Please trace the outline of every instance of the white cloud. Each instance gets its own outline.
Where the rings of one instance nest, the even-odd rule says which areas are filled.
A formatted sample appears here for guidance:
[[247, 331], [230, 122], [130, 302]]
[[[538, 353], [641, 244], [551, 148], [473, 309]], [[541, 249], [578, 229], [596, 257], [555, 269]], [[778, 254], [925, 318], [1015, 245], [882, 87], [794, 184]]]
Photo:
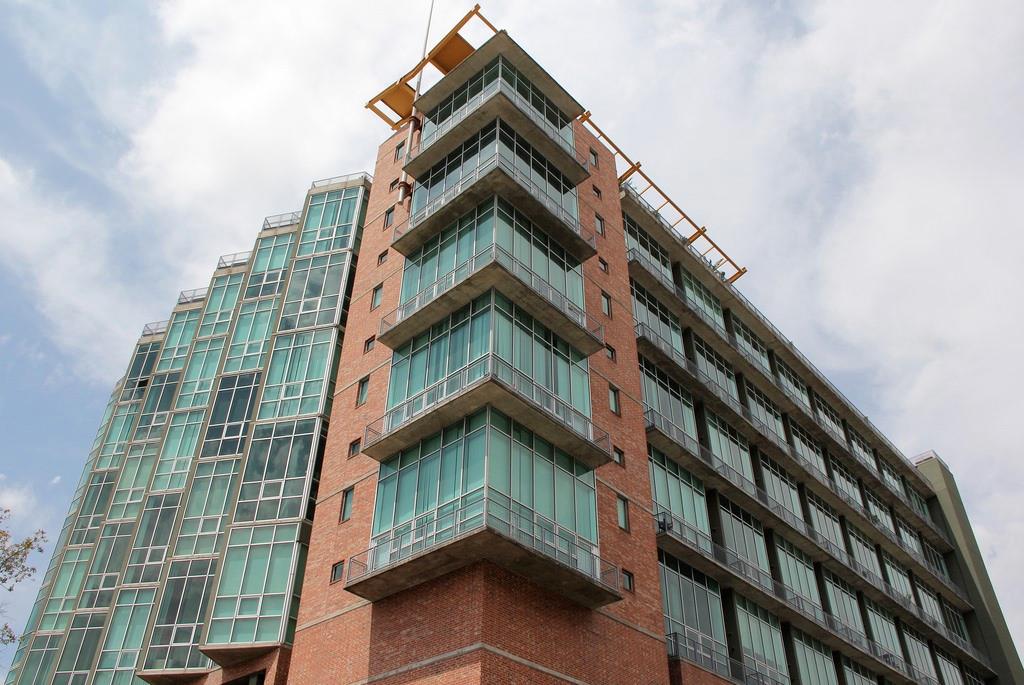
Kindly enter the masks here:
[[[8, 526], [13, 536], [26, 536], [41, 528], [48, 531], [60, 530], [57, 526], [53, 525], [56, 515], [52, 502], [48, 502], [45, 497], [41, 497], [36, 488], [29, 482], [13, 481], [0, 473], [0, 508], [11, 511]], [[63, 502], [56, 505], [63, 506]]]
[[123, 289], [115, 267], [113, 236], [103, 217], [69, 201], [57, 191], [40, 187], [31, 171], [16, 169], [0, 155], [0, 203], [5, 218], [0, 227], [0, 263], [26, 286], [49, 325], [52, 336], [76, 361], [82, 374], [110, 383], [121, 371], [128, 348], [124, 345], [110, 345], [111, 341], [121, 342], [131, 338], [138, 329], [140, 309], [136, 300]]
[[[1002, 1], [982, 9], [971, 3], [685, 3], [664, 1], [647, 3], [592, 2], [582, 15], [578, 4], [515, 2], [484, 9], [572, 91], [603, 126], [751, 272], [739, 284], [824, 368], [854, 380], [851, 391], [910, 454], [934, 447], [957, 473], [1012, 630], [1024, 636], [1024, 596], [1013, 590], [1023, 560], [1012, 544], [1024, 524], [1015, 496], [1024, 479], [1015, 427], [1024, 409], [1018, 390], [1024, 366], [1012, 343], [1024, 335], [1016, 266], [1024, 250], [1016, 199], [1024, 177], [1024, 70], [1020, 69], [1024, 5]], [[113, 169], [96, 172], [127, 208], [120, 223], [61, 198], [27, 170], [0, 160], [0, 202], [18, 218], [0, 230], [1, 261], [27, 279], [58, 340], [83, 366], [99, 358], [107, 380], [123, 365], [125, 346], [154, 305], [126, 295], [120, 250], [160, 283], [201, 286], [217, 254], [247, 248], [263, 215], [297, 208], [309, 179], [367, 168], [386, 130], [362, 105], [416, 60], [424, 17], [421, 3], [382, 6], [254, 2], [245, 8], [186, 0], [162, 4], [141, 42], [124, 17], [68, 21], [68, 9], [39, 15], [38, 31], [21, 34], [56, 96], [83, 92], [124, 143]], [[443, 3], [435, 20], [435, 37], [464, 10]], [[134, 67], [108, 68], [134, 55], [140, 55]]]

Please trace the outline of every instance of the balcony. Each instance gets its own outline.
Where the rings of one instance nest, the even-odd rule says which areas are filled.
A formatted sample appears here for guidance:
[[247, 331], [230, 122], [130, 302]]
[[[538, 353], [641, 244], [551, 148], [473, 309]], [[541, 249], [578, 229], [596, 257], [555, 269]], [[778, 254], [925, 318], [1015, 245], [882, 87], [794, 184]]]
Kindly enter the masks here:
[[576, 152], [571, 134], [567, 137], [532, 106], [528, 100], [515, 91], [513, 86], [499, 77], [470, 99], [426, 136], [420, 139], [418, 148], [412, 151], [404, 170], [415, 178], [419, 178], [468, 137], [497, 118], [507, 122], [546, 158], [556, 165], [573, 185], [578, 185], [589, 176], [588, 161]]
[[142, 337], [161, 335], [166, 332], [170, 321], [160, 321], [158, 322], [152, 322], [144, 325], [142, 333]]
[[246, 251], [221, 256], [218, 261], [217, 270], [221, 269], [230, 268], [238, 266], [246, 265], [251, 255], [251, 251]]
[[699, 369], [697, 365], [655, 332], [648, 324], [639, 323], [634, 327], [639, 350], [654, 361], [683, 385], [698, 392], [702, 398], [709, 402], [717, 413], [731, 412], [735, 418], [739, 418], [751, 429], [744, 432], [751, 443], [763, 449], [766, 446], [789, 455], [791, 451], [784, 439], [773, 431], [725, 389]]
[[610, 436], [592, 423], [590, 419], [494, 354], [487, 354], [396, 406], [365, 429], [363, 453], [380, 461], [434, 433], [458, 419], [486, 405], [490, 405], [521, 422], [543, 438], [560, 447], [591, 469], [612, 461]]
[[[725, 281], [711, 264], [683, 237], [679, 235], [658, 209], [642, 197], [635, 188], [628, 184], [621, 185], [623, 209], [646, 230], [653, 235], [666, 238], [659, 243], [668, 250], [672, 260], [697, 268], [699, 272], [711, 277], [701, 279], [721, 301], [722, 305], [738, 312], [747, 324], [751, 324], [774, 353], [795, 369], [806, 369], [816, 385], [813, 390], [831, 403], [840, 405], [866, 429], [902, 466], [903, 475], [910, 481], [927, 490], [930, 486], [918, 472], [915, 466], [815, 365], [751, 302], [733, 285]], [[947, 549], [953, 548], [948, 536], [928, 515], [913, 508], [904, 493], [893, 490], [889, 484], [880, 479], [895, 497], [897, 507], [906, 509], [911, 516], [919, 518], [939, 544]], [[840, 442], [846, 442], [841, 435]], [[814, 419], [813, 412], [807, 411]]]
[[195, 289], [180, 291], [178, 299], [178, 304], [180, 305], [189, 304], [205, 300], [208, 293], [208, 288], [206, 287]]
[[589, 356], [603, 348], [604, 328], [592, 319], [583, 308], [575, 304], [499, 245], [492, 244], [421, 291], [408, 301], [382, 318], [378, 338], [380, 342], [394, 349], [442, 318], [470, 302], [479, 295], [495, 287], [519, 305], [524, 306], [535, 318], [583, 353]]
[[789, 677], [761, 663], [746, 663], [730, 658], [724, 648], [705, 635], [686, 627], [685, 632], [677, 632], [666, 635], [667, 654], [670, 660], [685, 660], [735, 683], [758, 685], [790, 685], [791, 681]]
[[373, 184], [373, 176], [365, 172], [357, 172], [355, 173], [316, 180], [311, 183], [310, 192], [315, 190], [319, 192], [325, 192], [326, 189], [333, 189], [337, 187], [350, 187], [354, 185], [362, 185], [368, 188]]
[[182, 685], [195, 682], [199, 680], [209, 673], [211, 669], [189, 669], [171, 670], [143, 669], [135, 672], [135, 676], [141, 680], [152, 685]]
[[620, 600], [618, 567], [600, 558], [595, 548], [536, 513], [525, 514], [511, 510], [504, 495], [485, 491], [482, 499], [445, 514], [431, 514], [413, 522], [408, 532], [385, 539], [349, 559], [345, 589], [370, 601], [377, 601], [475, 562], [490, 561], [530, 580], [548, 590], [562, 595], [586, 607], [595, 608]]
[[730, 587], [799, 629], [835, 649], [839, 649], [855, 660], [874, 670], [884, 667], [887, 676], [903, 683], [916, 683], [915, 672], [900, 656], [892, 654], [857, 631], [849, 627], [783, 583], [773, 578], [771, 574], [723, 546], [713, 541], [710, 535], [693, 527], [690, 523], [662, 508], [656, 506], [655, 529], [659, 548], [676, 557], [685, 560], [696, 569], [715, 579], [725, 587]]
[[[838, 572], [856, 588], [912, 624], [914, 628], [927, 634], [933, 631], [945, 640], [947, 650], [958, 652], [986, 668], [990, 668], [987, 658], [968, 642], [956, 636], [943, 625], [924, 614], [912, 599], [899, 594], [891, 585], [872, 570], [859, 563], [853, 556], [820, 534], [748, 478], [704, 447], [665, 417], [649, 408], [645, 412], [649, 443], [749, 510], [769, 527], [775, 527], [786, 535], [788, 540], [816, 561], [823, 561], [830, 568]], [[816, 491], [821, 498], [831, 503], [843, 492], [833, 485], [831, 490]], [[787, 531], [796, 532], [798, 536], [788, 535]]]
[[259, 642], [245, 643], [238, 642], [234, 643], [203, 644], [199, 647], [200, 651], [218, 666], [229, 668], [234, 665], [260, 657], [282, 647], [282, 642]]
[[[885, 549], [902, 562], [914, 567], [919, 566], [951, 592], [959, 608], [969, 608], [970, 604], [963, 590], [948, 577], [932, 566], [925, 557], [882, 526], [875, 524], [869, 512], [814, 468], [798, 457], [786, 439], [774, 432], [737, 399], [698, 369], [697, 365], [645, 324], [637, 324], [635, 330], [639, 350], [685, 386], [701, 395], [714, 410], [740, 420], [735, 426], [754, 444], [776, 458], [782, 455], [802, 467], [815, 479], [828, 488], [815, 492], [866, 530], [880, 533], [878, 537]], [[716, 335], [729, 346], [717, 345], [716, 350], [741, 371], [753, 368], [765, 373], [759, 365], [753, 363], [740, 349], [732, 336], [691, 302], [682, 290], [666, 279], [656, 266], [635, 248], [628, 252], [630, 274], [645, 287], [662, 296], [662, 302], [674, 308], [682, 321], [696, 328], [699, 335]], [[816, 438], [828, 441], [829, 452], [844, 457], [844, 462], [867, 482], [884, 482], [883, 478], [860, 458], [855, 456], [844, 436], [837, 433], [816, 411], [808, 410], [797, 404], [798, 409], [815, 422], [801, 424], [810, 427]], [[779, 390], [773, 376], [764, 375], [772, 382], [759, 387]]]
[[578, 219], [548, 194], [522, 170], [516, 167], [514, 159], [494, 148], [489, 151], [490, 155], [451, 187], [415, 211], [406, 223], [395, 227], [391, 246], [404, 255], [409, 256], [427, 240], [492, 195], [499, 195], [527, 214], [531, 220], [582, 262], [597, 253], [595, 236], [582, 228]]
[[302, 214], [301, 210], [265, 217], [262, 228], [263, 231], [295, 225], [299, 223]]
[[476, 74], [481, 71], [500, 54], [531, 82], [537, 87], [571, 120], [584, 113], [584, 108], [504, 31], [499, 31], [464, 59], [431, 88], [421, 95], [415, 102], [416, 110], [423, 112], [430, 111]]
[[796, 532], [800, 536], [789, 536], [790, 541], [815, 561], [825, 560], [828, 554], [816, 538], [812, 529], [801, 519], [779, 502], [775, 500], [752, 480], [721, 458], [703, 446], [662, 415], [650, 408], [645, 408], [645, 416], [648, 442], [706, 482], [711, 487], [718, 489], [759, 518], [769, 527], [779, 527]]
[[629, 272], [631, 277], [657, 296], [662, 303], [673, 308], [683, 321], [697, 325], [701, 336], [713, 341], [712, 335], [718, 337], [724, 342], [729, 343], [729, 334], [723, 326], [700, 309], [685, 292], [661, 271], [659, 266], [655, 264], [636, 248], [630, 248], [627, 253]]

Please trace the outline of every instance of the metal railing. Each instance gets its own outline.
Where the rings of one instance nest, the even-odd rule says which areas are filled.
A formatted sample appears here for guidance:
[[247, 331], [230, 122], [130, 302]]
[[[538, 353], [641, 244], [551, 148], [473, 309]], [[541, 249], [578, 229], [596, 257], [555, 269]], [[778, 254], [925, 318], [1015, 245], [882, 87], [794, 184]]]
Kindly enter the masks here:
[[[730, 658], [725, 645], [687, 626], [683, 626], [681, 631], [669, 633], [666, 637], [666, 645], [669, 658], [686, 660], [704, 669], [738, 683], [771, 683], [771, 681], [748, 679], [748, 668], [740, 662]], [[775, 681], [779, 685], [789, 685], [787, 681]]]
[[301, 217], [301, 210], [269, 216], [264, 219], [262, 230], [265, 230], [298, 224]]
[[178, 298], [178, 304], [185, 304], [203, 300], [206, 298], [208, 291], [207, 287], [181, 291]]
[[495, 96], [502, 94], [506, 97], [550, 138], [583, 167], [587, 169], [587, 161], [576, 153], [574, 142], [562, 135], [562, 130], [567, 130], [571, 138], [572, 130], [571, 125], [564, 129], [558, 129], [532, 107], [530, 103], [524, 98], [509, 84], [498, 78], [476, 95], [468, 99], [466, 103], [439, 124], [427, 135], [421, 138], [418, 149], [410, 155], [410, 160], [426, 150], [467, 117]]
[[316, 188], [358, 180], [364, 180], [373, 183], [373, 177], [371, 174], [364, 172], [358, 172], [356, 173], [332, 177], [313, 181], [310, 187], [311, 190]]
[[[637, 324], [635, 331], [638, 337], [647, 337], [661, 350], [697, 379], [723, 403], [748, 422], [782, 452], [792, 457], [795, 453], [791, 446], [773, 431], [725, 389], [701, 371], [696, 364], [677, 351], [646, 324]], [[628, 260], [636, 262], [665, 287], [674, 293], [690, 311], [716, 331], [726, 342], [735, 345], [728, 332], [722, 329], [693, 302], [683, 290], [667, 279], [651, 261], [636, 248], [631, 248], [627, 254]], [[815, 411], [809, 411], [799, 403], [795, 403], [826, 433], [832, 437], [843, 450], [843, 454], [862, 463], [879, 482], [885, 482], [880, 474], [851, 449], [845, 436], [837, 434], [833, 427]], [[963, 590], [919, 553], [901, 540], [890, 535], [885, 535], [929, 570], [953, 593], [966, 600], [967, 596]], [[863, 507], [856, 504], [839, 489], [830, 484], [830, 489], [857, 511], [868, 517]], [[772, 375], [767, 377], [778, 387], [777, 381]], [[821, 482], [818, 472], [813, 472], [814, 476]], [[935, 530], [934, 523], [924, 520]], [[874, 527], [886, 534], [881, 526]]]
[[541, 515], [521, 508], [515, 511], [508, 505], [506, 497], [485, 488], [480, 499], [444, 513], [437, 511], [426, 514], [401, 527], [402, 531], [377, 539], [370, 548], [349, 558], [346, 584], [352, 584], [369, 575], [396, 566], [437, 546], [445, 544], [483, 529], [489, 529], [587, 577], [594, 582], [614, 592], [619, 593], [619, 571], [617, 566], [601, 558], [596, 547], [587, 543], [570, 531]]
[[662, 226], [667, 232], [727, 288], [730, 294], [734, 297], [769, 330], [772, 334], [797, 360], [801, 362], [836, 399], [840, 401], [853, 416], [866, 426], [869, 430], [890, 452], [904, 463], [908, 471], [923, 481], [912, 462], [854, 405], [852, 401], [833, 384], [761, 311], [732, 284], [723, 279], [713, 264], [709, 262], [681, 236], [676, 233], [673, 226], [665, 219], [657, 209], [641, 196], [637, 189], [627, 182], [620, 187], [638, 204], [644, 207]]
[[695, 363], [674, 347], [647, 324], [637, 323], [634, 329], [637, 338], [646, 338], [664, 354], [672, 359], [680, 368], [696, 379], [721, 402], [729, 406], [732, 411], [746, 421], [757, 430], [759, 434], [771, 441], [776, 448], [789, 456], [792, 451], [789, 444], [727, 390], [709, 376]]
[[[695, 457], [699, 459], [733, 485], [758, 502], [775, 516], [857, 574], [863, 579], [915, 615], [919, 614], [916, 605], [907, 606], [905, 597], [898, 593], [888, 582], [856, 560], [852, 555], [813, 529], [810, 525], [768, 494], [765, 490], [732, 466], [703, 446], [668, 419], [650, 407], [645, 407], [645, 417], [648, 427], [654, 427], [682, 446]], [[831, 483], [834, 491], [842, 497], [844, 493]]]
[[382, 317], [379, 332], [382, 336], [418, 311], [490, 264], [497, 263], [600, 342], [604, 340], [604, 329], [580, 306], [576, 304], [499, 245], [493, 243], [441, 277], [394, 310]]
[[805, 522], [786, 507], [772, 497], [752, 480], [699, 443], [669, 419], [650, 407], [645, 407], [645, 418], [648, 428], [654, 427], [663, 433], [748, 496], [754, 499], [793, 529], [807, 536], [808, 527]]
[[725, 328], [701, 309], [698, 303], [673, 281], [661, 272], [660, 268], [637, 248], [630, 248], [627, 252], [627, 261], [634, 261], [639, 264], [666, 289], [673, 293], [690, 311], [718, 334], [724, 342], [730, 343], [729, 334]]
[[911, 667], [899, 656], [890, 652], [861, 633], [827, 612], [820, 606], [773, 577], [770, 573], [725, 547], [714, 542], [710, 535], [696, 529], [690, 523], [670, 512], [660, 505], [656, 505], [655, 528], [657, 533], [667, 534], [741, 579], [784, 604], [807, 620], [828, 632], [836, 635], [849, 644], [904, 674], [913, 677]]
[[645, 405], [644, 410], [644, 416], [648, 429], [653, 428], [661, 432], [688, 451], [694, 456], [698, 455], [701, 448], [697, 440], [688, 434], [679, 426], [653, 408]]
[[365, 428], [364, 445], [368, 447], [419, 417], [484, 382], [497, 382], [574, 434], [592, 444], [606, 454], [611, 455], [611, 441], [608, 433], [595, 426], [589, 418], [501, 358], [492, 353], [479, 358], [457, 371], [399, 404]]
[[167, 330], [170, 321], [164, 320], [166, 321], [153, 322], [145, 324], [142, 331], [143, 336], [162, 334]]
[[245, 252], [240, 252], [223, 255], [219, 258], [217, 267], [218, 269], [231, 267], [247, 263], [251, 255], [251, 251], [243, 251]]
[[481, 161], [477, 167], [465, 173], [457, 183], [413, 213], [403, 231], [397, 226], [394, 231], [393, 242], [412, 231], [429, 217], [435, 214], [492, 170], [499, 168], [528, 192], [538, 201], [569, 230], [596, 250], [596, 239], [593, 234], [582, 228], [577, 216], [569, 212], [557, 201], [550, 196], [531, 178], [525, 173], [517, 168], [513, 160], [508, 159], [495, 147], [491, 155]]

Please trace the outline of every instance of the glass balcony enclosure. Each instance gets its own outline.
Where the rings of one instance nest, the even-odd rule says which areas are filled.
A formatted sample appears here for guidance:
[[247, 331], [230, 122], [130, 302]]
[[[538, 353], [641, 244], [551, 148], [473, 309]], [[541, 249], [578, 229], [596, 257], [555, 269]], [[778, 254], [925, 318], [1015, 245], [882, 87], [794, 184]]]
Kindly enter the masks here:
[[[360, 595], [359, 584], [370, 583], [362, 591], [376, 598], [452, 570], [452, 555], [458, 558], [456, 566], [485, 558], [504, 564], [508, 546], [479, 545], [454, 553], [449, 546], [458, 539], [488, 529], [529, 549], [533, 562], [516, 562], [513, 570], [541, 582], [551, 575], [579, 576], [567, 594], [588, 605], [616, 598], [617, 571], [599, 558], [594, 470], [494, 407], [486, 407], [451, 424], [382, 462], [377, 488], [371, 548], [349, 562], [349, 589]], [[369, 582], [368, 577], [395, 570], [417, 558], [415, 579], [408, 570], [392, 573], [386, 584]], [[431, 560], [428, 553], [442, 546], [447, 550]]]
[[526, 215], [504, 200], [492, 197], [463, 216], [406, 258], [401, 295], [401, 302], [406, 302], [426, 287], [488, 245], [498, 244], [577, 306], [583, 307], [583, 280], [581, 262], [530, 221]]
[[421, 133], [421, 149], [435, 139], [445, 123], [454, 117], [476, 96], [488, 89], [495, 82], [502, 81], [522, 98], [524, 102], [549, 124], [560, 138], [572, 149], [574, 142], [572, 126], [572, 119], [566, 115], [535, 85], [504, 56], [499, 55], [462, 85], [446, 97], [423, 117]]
[[475, 74], [424, 116], [418, 147], [413, 152], [404, 169], [417, 179], [452, 149], [494, 118], [499, 117], [511, 124], [577, 185], [588, 176], [588, 160], [575, 149], [572, 119], [559, 110], [555, 104], [513, 66], [506, 58], [498, 56], [486, 67]]
[[430, 169], [413, 189], [411, 212], [414, 217], [428, 205], [494, 155], [500, 155], [512, 161], [516, 169], [532, 182], [539, 190], [574, 220], [578, 217], [576, 187], [519, 133], [506, 122], [496, 119]]
[[499, 118], [490, 121], [454, 150], [421, 175], [413, 190], [410, 220], [395, 226], [392, 245], [402, 254], [411, 255], [427, 240], [491, 195], [498, 194], [529, 215], [531, 221], [579, 259], [585, 259], [596, 253], [596, 239], [580, 227], [575, 183], [505, 120]]
[[387, 405], [390, 409], [486, 354], [494, 354], [531, 378], [539, 385], [582, 414], [590, 416], [590, 394], [588, 365], [585, 355], [576, 350], [498, 291], [489, 291], [395, 351], [392, 363]]
[[363, 452], [380, 460], [424, 437], [438, 419], [453, 420], [463, 411], [489, 403], [514, 414], [541, 434], [593, 466], [610, 460], [609, 436], [591, 423], [589, 376], [586, 356], [499, 292], [491, 290], [437, 323], [394, 352], [388, 396], [388, 413], [367, 427]]
[[427, 242], [406, 260], [400, 306], [382, 318], [378, 340], [394, 348], [485, 291], [497, 287], [548, 327], [559, 330], [568, 342], [585, 354], [591, 354], [603, 348], [603, 327], [587, 314], [584, 307], [582, 269], [579, 260], [530, 222], [525, 215], [500, 198], [491, 197]]

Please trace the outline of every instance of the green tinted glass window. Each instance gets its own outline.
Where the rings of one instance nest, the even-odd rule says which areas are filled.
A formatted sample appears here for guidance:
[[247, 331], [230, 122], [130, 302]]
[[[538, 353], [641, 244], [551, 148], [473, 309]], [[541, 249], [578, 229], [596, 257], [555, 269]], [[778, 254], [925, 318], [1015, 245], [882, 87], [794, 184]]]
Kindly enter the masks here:
[[200, 309], [191, 309], [189, 310], [176, 312], [172, 317], [165, 337], [164, 344], [157, 366], [157, 371], [177, 370], [183, 368], [190, 346], [198, 325], [200, 313]]

